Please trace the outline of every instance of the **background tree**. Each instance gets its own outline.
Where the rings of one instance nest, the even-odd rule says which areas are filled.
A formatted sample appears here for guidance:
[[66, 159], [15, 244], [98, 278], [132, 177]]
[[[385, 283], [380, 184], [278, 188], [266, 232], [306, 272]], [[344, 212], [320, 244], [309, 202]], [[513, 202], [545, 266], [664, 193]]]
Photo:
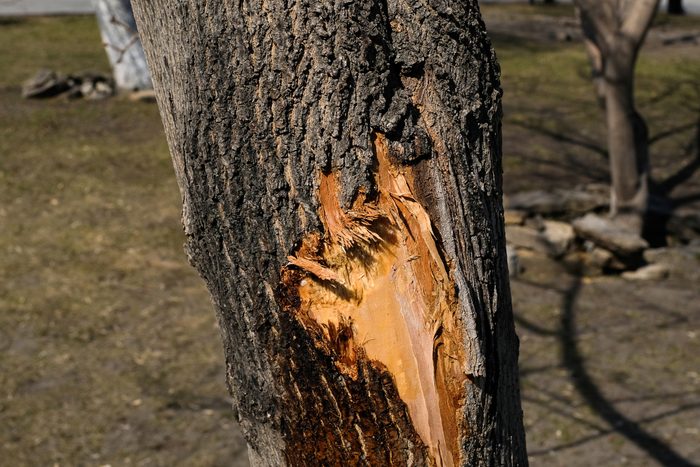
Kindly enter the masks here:
[[669, 14], [680, 15], [684, 15], [685, 11], [682, 4], [682, 0], [669, 0], [668, 2], [667, 9], [667, 13]]
[[145, 57], [134, 19], [130, 0], [95, 0], [95, 8], [102, 39], [113, 71], [113, 75], [117, 89], [124, 91], [151, 89], [152, 85]]
[[634, 99], [634, 70], [639, 50], [658, 7], [658, 0], [575, 0], [583, 31], [585, 45], [592, 65], [594, 82], [599, 100], [605, 112], [608, 136], [607, 141], [612, 180], [611, 199], [611, 214], [619, 220], [619, 224], [641, 234], [643, 217], [648, 207], [649, 181], [648, 131], [645, 121], [636, 109]]
[[517, 352], [507, 272], [502, 209], [499, 70], [475, 0], [457, 2], [404, 0], [344, 2], [260, 0], [189, 2], [138, 0], [134, 2], [184, 203], [183, 217], [189, 258], [206, 282], [215, 303], [224, 343], [228, 381], [254, 465], [336, 465], [527, 465], [518, 387]]

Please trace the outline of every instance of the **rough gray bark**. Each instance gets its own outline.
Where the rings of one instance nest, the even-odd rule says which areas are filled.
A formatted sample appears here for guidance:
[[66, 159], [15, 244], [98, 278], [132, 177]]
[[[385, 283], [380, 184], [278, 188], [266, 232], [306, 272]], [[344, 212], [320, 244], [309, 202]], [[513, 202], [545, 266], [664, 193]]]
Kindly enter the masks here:
[[[133, 1], [182, 195], [187, 254], [209, 287], [219, 318], [226, 358], [228, 382], [254, 465], [527, 465], [517, 374], [518, 342], [514, 330], [508, 280], [502, 210], [499, 70], [475, 1], [416, 1], [212, 0], [205, 2]], [[423, 388], [418, 399], [407, 396], [415, 382], [407, 368], [413, 364]], [[405, 340], [390, 341], [382, 331], [405, 328]], [[389, 314], [394, 305], [402, 314]]]
[[125, 91], [143, 90], [152, 88], [148, 67], [133, 15], [130, 0], [94, 0], [96, 14], [102, 38], [113, 72], [114, 81], [118, 90]]
[[634, 99], [634, 70], [639, 50], [658, 7], [658, 0], [575, 0], [582, 26], [586, 48], [592, 65], [594, 81], [598, 98], [605, 111], [608, 134], [608, 148], [612, 180], [611, 199], [611, 215], [620, 217], [634, 230], [641, 234], [642, 218], [647, 210], [649, 166], [647, 126], [643, 118], [636, 109]]

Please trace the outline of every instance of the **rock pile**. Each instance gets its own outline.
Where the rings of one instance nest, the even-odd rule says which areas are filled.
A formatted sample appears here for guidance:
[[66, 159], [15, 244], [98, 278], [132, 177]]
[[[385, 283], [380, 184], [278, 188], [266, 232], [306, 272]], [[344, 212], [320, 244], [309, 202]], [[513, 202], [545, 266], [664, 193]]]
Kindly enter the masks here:
[[43, 69], [38, 71], [35, 75], [23, 83], [22, 88], [22, 96], [25, 98], [47, 98], [62, 95], [72, 99], [79, 98], [83, 98], [92, 100], [103, 99], [113, 95], [115, 91], [111, 79], [103, 75], [96, 73], [87, 72], [74, 75], [64, 75], [51, 70]]
[[629, 280], [658, 280], [667, 277], [674, 268], [693, 268], [700, 272], [700, 212], [691, 210], [676, 213], [668, 211], [664, 215], [668, 247], [652, 249], [648, 242], [637, 233], [637, 229], [629, 228], [619, 222], [614, 222], [605, 214], [608, 202], [605, 187], [597, 186], [547, 192], [539, 190], [518, 193], [505, 199], [505, 217], [508, 260], [511, 276], [517, 276], [522, 270], [519, 254], [542, 254], [579, 268], [585, 275], [618, 274]]

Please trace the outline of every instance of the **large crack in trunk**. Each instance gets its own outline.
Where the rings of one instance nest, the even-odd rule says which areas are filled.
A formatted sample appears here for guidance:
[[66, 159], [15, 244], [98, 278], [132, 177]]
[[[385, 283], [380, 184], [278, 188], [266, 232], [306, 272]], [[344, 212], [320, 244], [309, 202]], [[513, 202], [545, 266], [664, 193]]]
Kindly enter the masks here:
[[364, 358], [390, 374], [401, 399], [406, 405], [416, 432], [427, 447], [435, 464], [441, 466], [459, 465], [458, 435], [467, 428], [459, 424], [461, 407], [465, 401], [464, 342], [454, 287], [426, 210], [415, 197], [410, 166], [393, 165], [386, 138], [381, 134], [375, 134], [374, 145], [377, 161], [376, 180], [377, 192], [371, 201], [363, 194], [356, 199], [351, 211], [343, 212], [338, 197], [340, 179], [333, 173], [321, 174], [319, 197], [325, 236], [309, 235], [296, 255], [289, 258], [290, 264], [305, 272], [296, 289], [299, 299], [296, 314], [305, 325], [320, 326], [324, 341], [318, 345], [335, 355], [337, 369], [348, 377], [358, 378], [357, 361]]

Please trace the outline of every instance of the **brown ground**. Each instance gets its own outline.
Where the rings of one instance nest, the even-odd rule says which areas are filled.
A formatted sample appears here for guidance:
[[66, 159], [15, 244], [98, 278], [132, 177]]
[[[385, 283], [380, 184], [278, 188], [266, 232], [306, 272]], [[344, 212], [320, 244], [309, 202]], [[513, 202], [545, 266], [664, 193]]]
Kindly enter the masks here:
[[[117, 98], [106, 101], [24, 101], [19, 98], [19, 83], [43, 65], [60, 71], [107, 70], [93, 17], [0, 20], [0, 391], [0, 465], [246, 465], [245, 449], [226, 395], [222, 357], [213, 313], [203, 286], [184, 259], [179, 214], [179, 198], [155, 106]], [[512, 286], [520, 336], [524, 410], [532, 465], [686, 465], [700, 462], [700, 360], [700, 258], [688, 259], [666, 282], [634, 284], [615, 277], [585, 279], [544, 257], [524, 256], [526, 271]], [[570, 11], [492, 7], [485, 10], [503, 69], [505, 123], [504, 128], [506, 191], [607, 181], [603, 131], [588, 82], [585, 57], [579, 44], [560, 40]], [[689, 42], [664, 47], [661, 34], [698, 30], [698, 20], [663, 21], [641, 59], [638, 76], [640, 109], [650, 122], [654, 171], [660, 181], [680, 173], [671, 194], [692, 201], [700, 185], [691, 144], [700, 111], [700, 48]]]

